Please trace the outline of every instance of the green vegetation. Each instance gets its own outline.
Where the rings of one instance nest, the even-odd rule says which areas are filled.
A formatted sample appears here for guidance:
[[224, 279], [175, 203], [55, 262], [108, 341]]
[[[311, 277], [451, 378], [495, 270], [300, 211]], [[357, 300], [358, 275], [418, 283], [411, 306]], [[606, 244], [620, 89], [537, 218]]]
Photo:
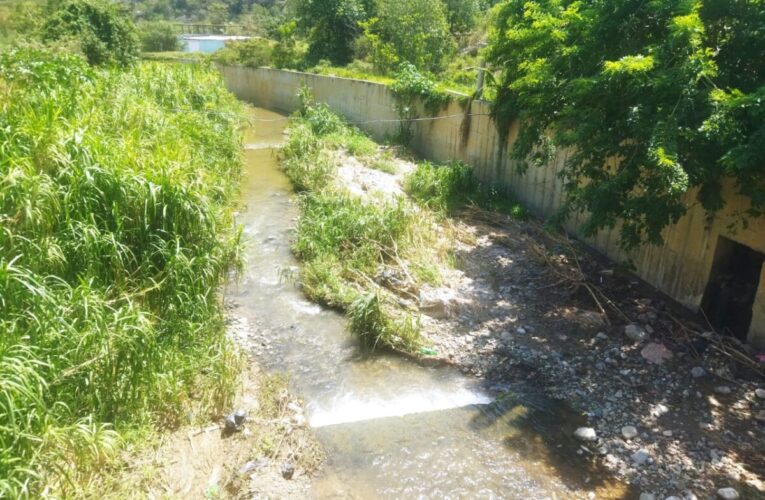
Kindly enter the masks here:
[[417, 168], [405, 178], [405, 190], [413, 199], [436, 211], [446, 214], [453, 213], [461, 207], [472, 203], [486, 210], [504, 213], [521, 219], [527, 216], [525, 209], [506, 194], [482, 187], [476, 180], [470, 167], [459, 162], [440, 166], [427, 162], [418, 164]]
[[436, 113], [448, 104], [450, 97], [448, 93], [437, 90], [436, 83], [427, 76], [418, 71], [413, 64], [405, 62], [396, 76], [395, 82], [390, 86], [397, 99], [396, 110], [399, 116], [404, 121], [400, 121], [399, 141], [404, 144], [409, 144], [413, 134], [413, 124], [412, 120], [418, 117], [418, 108], [420, 104], [431, 113]]
[[[366, 79], [390, 83], [405, 63], [414, 66], [431, 80], [442, 83], [441, 87], [470, 94], [475, 87], [479, 63], [478, 51], [485, 37], [486, 23], [477, 21], [486, 15], [491, 2], [472, 0], [417, 0], [405, 2], [389, 0], [296, 0], [289, 2], [259, 1], [253, 2], [216, 2], [205, 8], [188, 5], [187, 15], [181, 16], [177, 8], [164, 9], [172, 13], [164, 18], [197, 19], [212, 22], [215, 16], [220, 23], [236, 23], [235, 30], [244, 25], [246, 32], [264, 39], [250, 42], [233, 42], [212, 57], [222, 62], [256, 67], [263, 66]], [[161, 19], [161, 14], [151, 15], [142, 10], [139, 19]]]
[[376, 283], [375, 277], [382, 269], [393, 268], [410, 275], [414, 287], [426, 282], [436, 283], [440, 275], [433, 266], [439, 259], [429, 215], [402, 198], [392, 201], [380, 199], [366, 200], [350, 194], [332, 180], [335, 169], [333, 150], [342, 148], [354, 155], [359, 155], [372, 165], [386, 159], [376, 153], [376, 145], [357, 130], [348, 126], [324, 106], [312, 103], [309, 96], [303, 93], [304, 105], [301, 113], [291, 126], [288, 141], [283, 151], [282, 166], [300, 194], [301, 212], [293, 251], [302, 262], [301, 284], [308, 297], [330, 306], [346, 310], [351, 321], [351, 330], [370, 347], [384, 346], [412, 353], [417, 352], [420, 342], [418, 322], [409, 313], [398, 306], [397, 295], [401, 291], [389, 290]]
[[77, 494], [107, 466], [123, 440], [156, 427], [176, 426], [191, 412], [203, 418], [228, 403], [236, 380], [238, 357], [225, 336], [217, 287], [237, 258], [238, 242], [231, 211], [240, 167], [239, 108], [214, 71], [204, 67], [145, 63], [126, 70], [91, 68], [78, 56], [14, 50], [0, 56], [0, 262], [0, 438], [0, 497], [37, 497], [43, 493], [64, 498]]
[[309, 46], [307, 57], [307, 62], [309, 66], [317, 63], [321, 60], [329, 60], [332, 64], [341, 65], [348, 64], [353, 58], [353, 43], [360, 31], [359, 23], [367, 18], [369, 8], [372, 2], [360, 0], [302, 0], [297, 2], [296, 15], [302, 29], [307, 35]]
[[56, 9], [41, 28], [42, 41], [48, 42], [76, 44], [79, 51], [84, 54], [90, 64], [99, 65], [115, 64], [124, 66], [134, 62], [139, 52], [139, 42], [136, 27], [118, 4], [102, 0], [69, 0]]
[[162, 21], [156, 21], [142, 23], [139, 28], [139, 34], [142, 52], [168, 52], [179, 51], [181, 48], [181, 43], [173, 27], [170, 23]]
[[449, 30], [446, 7], [441, 0], [411, 0], [404, 2], [397, 0], [377, 0], [375, 15], [364, 24], [364, 35], [373, 64], [377, 70], [384, 73], [394, 71], [401, 62], [406, 62], [424, 70], [437, 71], [443, 69], [445, 58], [455, 53], [456, 43]]
[[544, 163], [554, 147], [572, 147], [563, 171], [568, 197], [560, 217], [583, 211], [586, 221], [581, 229], [590, 236], [601, 228], [619, 225], [624, 246], [630, 247], [645, 241], [660, 243], [662, 230], [685, 213], [689, 204], [686, 194], [697, 192], [698, 201], [711, 213], [724, 206], [721, 187], [727, 178], [734, 182], [738, 192], [752, 200], [749, 215], [762, 214], [765, 209], [765, 71], [765, 35], [765, 5], [762, 1], [739, 2], [710, 0], [647, 2], [637, 0], [587, 3], [565, 0], [509, 0], [498, 6], [490, 43], [489, 59], [500, 72], [494, 112], [504, 132], [515, 118], [522, 122], [521, 133], [512, 152], [516, 159]]

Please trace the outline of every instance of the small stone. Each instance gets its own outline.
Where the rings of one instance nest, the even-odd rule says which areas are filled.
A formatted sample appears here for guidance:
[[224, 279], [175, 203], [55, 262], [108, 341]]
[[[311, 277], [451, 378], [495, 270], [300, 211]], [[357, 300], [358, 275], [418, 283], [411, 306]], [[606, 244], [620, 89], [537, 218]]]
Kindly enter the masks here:
[[598, 332], [596, 335], [596, 339], [601, 340], [606, 340], [608, 339], [608, 335], [607, 335], [603, 332]]
[[755, 390], [755, 394], [757, 398], [761, 399], [765, 399], [765, 389], [761, 388], [759, 388]]
[[527, 332], [527, 330], [526, 329], [522, 327], [518, 327], [516, 330], [517, 333], [521, 335], [525, 335]]
[[665, 405], [660, 403], [656, 405], [651, 409], [651, 415], [655, 417], [660, 417], [669, 412], [669, 408]]
[[239, 470], [240, 475], [241, 474], [245, 474], [252, 471], [253, 470], [258, 466], [257, 462], [253, 461], [249, 461], [243, 465]]
[[634, 342], [641, 342], [646, 339], [647, 335], [644, 329], [640, 326], [636, 324], [630, 324], [624, 327], [624, 332], [627, 337]]
[[292, 417], [293, 424], [297, 427], [304, 427], [306, 424], [306, 419], [304, 415], [300, 414], [297, 414]]
[[290, 402], [287, 406], [288, 409], [295, 413], [303, 413], [303, 409], [301, 406], [294, 402]]
[[673, 435], [673, 431], [669, 430], [666, 430], [662, 432], [662, 435], [666, 437], [672, 437]]
[[765, 422], [765, 410], [759, 410], [758, 412], [754, 414], [754, 419], [760, 422]]
[[718, 498], [725, 500], [734, 500], [740, 497], [739, 493], [734, 488], [730, 487], [726, 487], [724, 488], [718, 489], [717, 494]]
[[294, 465], [288, 462], [286, 462], [282, 464], [281, 469], [281, 473], [283, 478], [288, 480], [292, 479], [295, 471], [295, 469]]
[[656, 500], [656, 496], [652, 493], [646, 493], [644, 492], [640, 494], [639, 499], [640, 500]]
[[641, 350], [641, 356], [649, 362], [657, 365], [663, 364], [664, 361], [672, 358], [672, 353], [666, 347], [664, 344], [653, 343], [649, 343]]
[[228, 415], [225, 420], [225, 430], [229, 432], [234, 432], [238, 430], [238, 426], [236, 422], [234, 414], [233, 413], [229, 415]]
[[574, 432], [574, 436], [581, 441], [590, 442], [597, 440], [597, 434], [594, 428], [587, 427], [580, 427]]
[[664, 499], [666, 500], [682, 500], [678, 497], [673, 495], [674, 496], [669, 496]]
[[243, 425], [247, 418], [247, 412], [243, 409], [239, 409], [232, 415], [234, 416], [234, 420], [237, 426], [237, 427]]
[[631, 455], [631, 459], [634, 463], [638, 465], [642, 465], [646, 464], [649, 460], [650, 456], [647, 450], [641, 449]]
[[721, 385], [723, 386], [718, 386], [714, 389], [717, 394], [723, 395], [727, 395], [731, 394], [732, 391], [730, 387], [725, 385]]
[[697, 366], [691, 369], [691, 374], [694, 378], [698, 378], [703, 377], [706, 373], [706, 372], [703, 367]]
[[625, 439], [630, 440], [637, 436], [638, 434], [636, 427], [629, 425], [631, 426], [626, 426], [622, 427], [621, 432], [622, 435]]

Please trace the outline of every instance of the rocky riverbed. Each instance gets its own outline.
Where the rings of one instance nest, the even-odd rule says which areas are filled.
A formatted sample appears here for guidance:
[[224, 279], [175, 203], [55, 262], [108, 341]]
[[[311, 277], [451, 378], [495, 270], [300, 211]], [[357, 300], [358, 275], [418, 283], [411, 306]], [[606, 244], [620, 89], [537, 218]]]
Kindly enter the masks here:
[[[459, 366], [464, 372], [485, 380], [491, 391], [511, 391], [516, 383], [530, 384], [580, 411], [588, 421], [579, 452], [581, 461], [594, 462], [644, 493], [643, 498], [732, 498], [733, 492], [745, 499], [765, 496], [765, 386], [755, 353], [748, 346], [710, 331], [686, 310], [618, 266], [563, 236], [548, 233], [537, 220], [519, 220], [470, 206], [436, 228], [454, 239], [455, 266], [442, 266], [443, 282], [439, 287], [421, 287], [418, 300], [402, 295], [400, 306], [419, 312], [429, 349], [439, 361]], [[386, 197], [401, 195], [402, 176], [415, 166], [401, 159], [397, 175], [377, 172], [339, 151], [340, 179], [356, 194], [381, 192]], [[383, 269], [377, 279], [385, 287], [397, 281], [396, 270]]]

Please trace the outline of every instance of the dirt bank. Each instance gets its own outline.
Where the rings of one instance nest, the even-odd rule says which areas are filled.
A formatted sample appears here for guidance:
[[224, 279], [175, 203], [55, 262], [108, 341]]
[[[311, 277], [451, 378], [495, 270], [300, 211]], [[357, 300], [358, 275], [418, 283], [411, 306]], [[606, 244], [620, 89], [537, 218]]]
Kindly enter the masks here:
[[[288, 391], [285, 380], [262, 371], [249, 354], [245, 359], [240, 388], [231, 412], [243, 411], [246, 419], [238, 426], [227, 425], [227, 415], [221, 415], [203, 424], [186, 426], [171, 433], [162, 435], [154, 445], [138, 453], [126, 453], [123, 464], [124, 473], [120, 474], [114, 497], [169, 498], [239, 498], [272, 499], [309, 497], [311, 477], [324, 460], [324, 454], [307, 425], [302, 402]], [[253, 333], [247, 321], [239, 317], [228, 316], [228, 332], [237, 343], [245, 348]]]

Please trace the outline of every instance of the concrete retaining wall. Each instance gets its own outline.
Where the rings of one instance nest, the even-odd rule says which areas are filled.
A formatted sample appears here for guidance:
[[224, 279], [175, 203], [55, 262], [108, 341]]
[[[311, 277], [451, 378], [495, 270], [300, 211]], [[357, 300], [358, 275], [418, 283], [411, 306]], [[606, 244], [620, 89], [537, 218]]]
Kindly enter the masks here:
[[[748, 206], [747, 200], [736, 195], [731, 186], [726, 186], [726, 208], [709, 220], [704, 210], [689, 197], [690, 210], [677, 224], [666, 231], [663, 246], [646, 246], [626, 254], [618, 245], [618, 229], [603, 231], [593, 238], [583, 240], [619, 263], [631, 259], [639, 276], [693, 310], [699, 308], [711, 271], [719, 237], [723, 236], [765, 254], [765, 217], [750, 222], [748, 226], [734, 228], [737, 214]], [[485, 183], [510, 192], [532, 212], [542, 217], [551, 216], [560, 205], [564, 196], [563, 184], [556, 174], [565, 160], [566, 151], [561, 151], [547, 167], [532, 168], [525, 174], [518, 174], [508, 153], [517, 135], [517, 126], [512, 126], [505, 149], [490, 115], [490, 103], [478, 101], [471, 103], [469, 128], [463, 127], [465, 111], [457, 99], [437, 114], [438, 120], [414, 123], [413, 149], [422, 156], [438, 162], [460, 160], [472, 166], [478, 178]], [[398, 128], [394, 94], [384, 85], [365, 81], [261, 68], [220, 67], [228, 88], [241, 99], [262, 107], [290, 113], [298, 108], [297, 90], [303, 85], [310, 87], [317, 101], [323, 102], [378, 140], [395, 135]], [[765, 270], [764, 266], [753, 310], [753, 318], [749, 339], [753, 344], [765, 346]], [[575, 232], [580, 220], [571, 220], [568, 229]]]

